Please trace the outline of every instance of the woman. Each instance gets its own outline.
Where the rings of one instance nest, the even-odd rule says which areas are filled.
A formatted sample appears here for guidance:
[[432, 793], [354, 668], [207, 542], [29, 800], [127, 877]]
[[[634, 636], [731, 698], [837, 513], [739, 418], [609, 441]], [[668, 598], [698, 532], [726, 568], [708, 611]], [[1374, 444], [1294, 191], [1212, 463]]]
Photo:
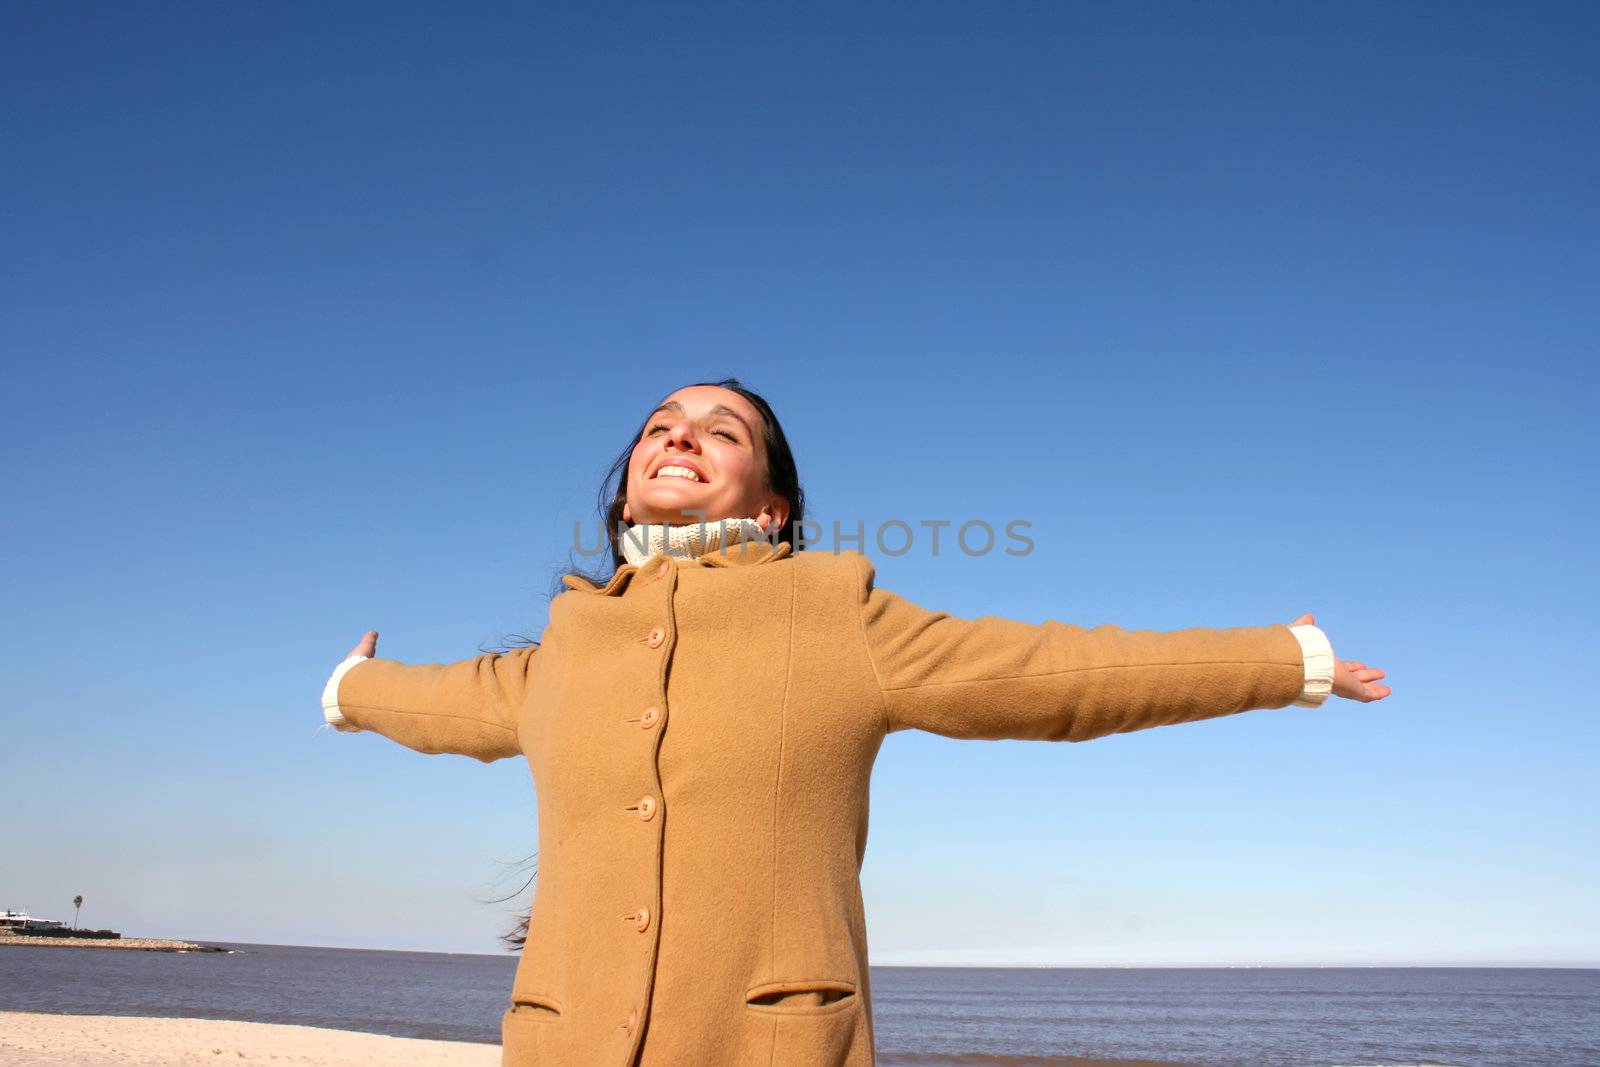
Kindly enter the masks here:
[[783, 430], [763, 399], [731, 379], [677, 389], [651, 414], [619, 463], [607, 515], [615, 571], [604, 583], [567, 574], [540, 644], [441, 664], [409, 665], [375, 656], [377, 632], [369, 632], [327, 683], [324, 715], [342, 731], [370, 730], [420, 752], [528, 758], [539, 800], [539, 876], [523, 953], [503, 1020], [504, 1065], [871, 1065], [873, 1054], [867, 942], [860, 886], [871, 766], [886, 733], [914, 727], [951, 737], [1074, 740], [1262, 708], [1319, 705], [1329, 692], [1364, 702], [1388, 696], [1382, 671], [1337, 661], [1309, 614], [1289, 625], [1162, 632], [947, 616], [875, 586], [873, 565], [858, 553], [794, 552], [803, 499]]

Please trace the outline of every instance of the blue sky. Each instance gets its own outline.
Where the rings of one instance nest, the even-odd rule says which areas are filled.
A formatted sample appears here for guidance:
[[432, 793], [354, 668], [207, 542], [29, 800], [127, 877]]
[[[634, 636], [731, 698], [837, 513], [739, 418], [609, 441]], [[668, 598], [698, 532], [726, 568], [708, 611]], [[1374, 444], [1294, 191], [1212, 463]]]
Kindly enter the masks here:
[[455, 660], [545, 625], [549, 590], [611, 458], [658, 399], [681, 383], [733, 374], [767, 395], [785, 424], [819, 521], [1030, 520], [1032, 554], [875, 556], [880, 584], [947, 612], [1159, 629], [1264, 624], [1314, 612], [1341, 656], [1385, 666], [1396, 695], [1378, 704], [1264, 711], [1069, 745], [893, 735], [879, 756], [864, 884], [875, 963], [1600, 963], [1593, 629], [1597, 280], [1595, 14], [1587, 5], [920, 5], [694, 6], [18, 6], [0, 51], [8, 164], [0, 170], [3, 516], [0, 905], [63, 918], [82, 892], [86, 925], [222, 940], [494, 952], [537, 829], [526, 763], [422, 756], [378, 737], [319, 730], [322, 680], [367, 627], [382, 630], [381, 654], [411, 662]]

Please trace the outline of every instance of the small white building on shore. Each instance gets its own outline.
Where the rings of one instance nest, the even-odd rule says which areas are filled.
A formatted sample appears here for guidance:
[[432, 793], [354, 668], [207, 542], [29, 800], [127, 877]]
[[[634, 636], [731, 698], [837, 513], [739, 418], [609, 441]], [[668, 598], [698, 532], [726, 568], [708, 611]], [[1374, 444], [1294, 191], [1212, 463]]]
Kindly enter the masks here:
[[12, 930], [18, 932], [38, 930], [63, 929], [68, 925], [61, 921], [34, 918], [24, 910], [0, 910], [0, 930]]

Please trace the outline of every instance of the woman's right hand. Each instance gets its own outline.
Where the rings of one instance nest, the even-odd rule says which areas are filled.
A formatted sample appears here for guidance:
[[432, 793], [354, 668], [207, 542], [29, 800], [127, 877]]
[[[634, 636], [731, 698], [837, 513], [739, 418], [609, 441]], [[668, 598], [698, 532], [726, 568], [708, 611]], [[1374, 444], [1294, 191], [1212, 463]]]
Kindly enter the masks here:
[[367, 631], [363, 636], [360, 642], [348, 653], [346, 658], [353, 656], [364, 656], [370, 658], [375, 656], [378, 631]]

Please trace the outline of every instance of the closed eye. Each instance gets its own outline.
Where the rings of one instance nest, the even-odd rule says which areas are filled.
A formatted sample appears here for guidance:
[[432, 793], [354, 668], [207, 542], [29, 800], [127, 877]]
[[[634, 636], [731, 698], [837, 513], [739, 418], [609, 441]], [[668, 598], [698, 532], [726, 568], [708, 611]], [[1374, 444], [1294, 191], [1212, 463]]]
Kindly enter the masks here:
[[[714, 435], [722, 437], [732, 442], [738, 443], [739, 439], [737, 435], [730, 431], [720, 429], [712, 432]], [[659, 430], [663, 430], [667, 428], [665, 424], [655, 423], [647, 427], [643, 434], [647, 437], [652, 435]]]

